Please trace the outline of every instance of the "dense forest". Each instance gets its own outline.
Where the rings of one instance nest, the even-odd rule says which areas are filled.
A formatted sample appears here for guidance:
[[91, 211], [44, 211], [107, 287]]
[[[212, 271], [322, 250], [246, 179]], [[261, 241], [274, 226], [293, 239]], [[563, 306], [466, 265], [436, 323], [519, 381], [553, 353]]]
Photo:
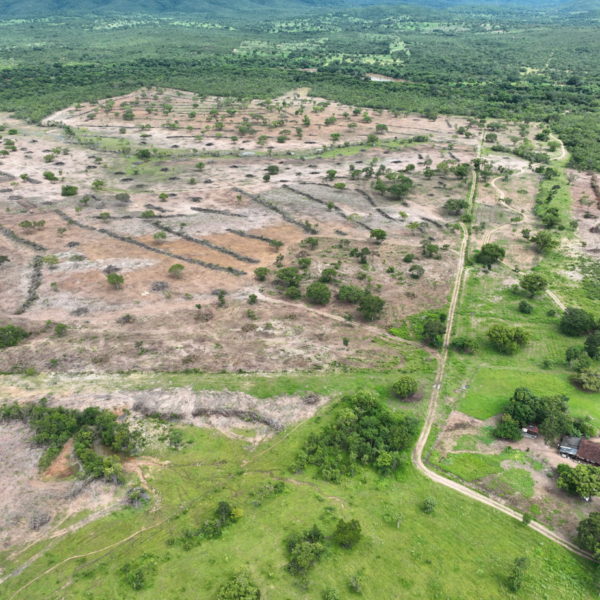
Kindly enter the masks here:
[[[531, 11], [511, 5], [507, 8], [457, 6], [443, 10], [430, 7], [359, 7], [339, 13], [293, 13], [283, 21], [275, 10], [267, 20], [220, 17], [210, 21], [158, 17], [122, 16], [32, 20], [3, 22], [0, 52], [0, 109], [12, 111], [20, 118], [37, 121], [57, 110], [79, 101], [92, 101], [154, 85], [186, 89], [202, 95], [234, 96], [238, 98], [271, 98], [297, 87], [310, 87], [314, 95], [349, 104], [427, 114], [455, 114], [511, 120], [545, 121], [563, 138], [572, 155], [571, 163], [575, 168], [600, 170], [600, 85], [598, 12], [569, 12], [566, 8]], [[395, 79], [389, 82], [371, 81], [368, 72]]]

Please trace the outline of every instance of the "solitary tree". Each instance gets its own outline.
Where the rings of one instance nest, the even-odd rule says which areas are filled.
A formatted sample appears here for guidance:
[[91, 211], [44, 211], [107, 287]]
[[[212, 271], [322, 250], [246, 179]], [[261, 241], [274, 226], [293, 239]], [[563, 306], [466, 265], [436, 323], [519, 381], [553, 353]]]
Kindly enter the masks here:
[[181, 278], [183, 271], [185, 267], [178, 263], [173, 265], [169, 268], [168, 273], [174, 277], [179, 278]]
[[119, 273], [111, 273], [107, 275], [107, 282], [112, 285], [117, 289], [120, 289], [122, 284], [124, 283], [124, 278], [123, 276], [118, 274]]
[[306, 292], [306, 296], [312, 303], [324, 305], [328, 304], [331, 298], [331, 292], [328, 286], [323, 283], [319, 281], [320, 282], [315, 282], [308, 286]]
[[372, 321], [379, 318], [385, 306], [385, 301], [377, 295], [365, 294], [360, 300], [358, 309], [365, 319]]
[[361, 525], [357, 520], [353, 519], [349, 521], [344, 521], [343, 519], [339, 519], [334, 533], [332, 537], [333, 541], [345, 548], [351, 548], [359, 542], [361, 538]]
[[276, 240], [271, 240], [270, 239], [269, 244], [275, 251], [279, 251], [280, 248], [284, 245], [282, 241]]
[[520, 287], [528, 292], [533, 299], [536, 293], [543, 293], [548, 287], [548, 280], [544, 277], [536, 273], [528, 273], [522, 277], [519, 283]]
[[380, 245], [386, 238], [387, 234], [384, 230], [380, 229], [373, 229], [370, 234], [370, 238], [374, 238]]
[[270, 270], [268, 268], [264, 267], [258, 267], [258, 268], [254, 270], [254, 273], [259, 280], [261, 281], [265, 281], [266, 277], [270, 274]]
[[403, 375], [393, 384], [392, 388], [396, 395], [402, 399], [410, 397], [414, 395], [418, 390], [418, 382], [412, 377], [408, 375]]
[[484, 265], [489, 269], [497, 262], [503, 261], [506, 254], [505, 249], [494, 243], [489, 243], [483, 245], [476, 257], [477, 262]]

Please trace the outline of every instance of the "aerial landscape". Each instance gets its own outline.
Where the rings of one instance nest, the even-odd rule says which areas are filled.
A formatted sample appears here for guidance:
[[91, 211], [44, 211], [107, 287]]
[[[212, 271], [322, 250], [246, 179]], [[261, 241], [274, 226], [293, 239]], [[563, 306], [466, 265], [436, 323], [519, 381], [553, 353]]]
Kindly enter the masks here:
[[0, 0], [0, 599], [395, 600], [592, 599], [600, 593], [600, 7], [598, 0], [386, 3], [353, 0], [169, 1], [91, 0], [79, 3]]

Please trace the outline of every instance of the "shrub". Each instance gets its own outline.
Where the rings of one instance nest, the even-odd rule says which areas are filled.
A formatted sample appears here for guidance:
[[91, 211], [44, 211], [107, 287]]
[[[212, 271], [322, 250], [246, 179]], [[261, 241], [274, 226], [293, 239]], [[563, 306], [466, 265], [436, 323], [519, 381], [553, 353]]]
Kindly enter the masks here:
[[360, 541], [361, 535], [361, 525], [357, 520], [353, 519], [347, 522], [342, 519], [339, 519], [334, 533], [332, 537], [332, 540], [343, 547], [348, 549], [353, 547]]
[[407, 398], [413, 396], [418, 390], [418, 382], [412, 377], [408, 375], [403, 375], [393, 384], [392, 388], [396, 395], [401, 398]]
[[425, 513], [432, 513], [435, 509], [437, 505], [437, 500], [433, 497], [426, 497], [423, 503], [423, 509]]
[[339, 289], [338, 296], [341, 301], [357, 304], [361, 300], [365, 293], [360, 287], [352, 285], [341, 285]]
[[258, 299], [258, 297], [254, 294], [250, 294], [248, 299], [248, 303], [252, 305], [256, 304]]
[[168, 271], [169, 274], [177, 278], [181, 277], [185, 267], [178, 263], [171, 266]]
[[107, 275], [107, 282], [111, 285], [113, 285], [116, 289], [120, 289], [121, 286], [124, 282], [124, 278], [123, 276], [118, 274], [119, 273], [111, 273]]
[[225, 584], [220, 588], [217, 596], [217, 600], [260, 600], [261, 596], [259, 588], [253, 583], [251, 581], [247, 572], [241, 571], [234, 576], [232, 580]]
[[304, 244], [308, 245], [314, 250], [319, 244], [319, 239], [314, 237], [310, 237], [303, 240], [302, 244], [304, 245]]
[[310, 267], [313, 261], [309, 258], [300, 258], [298, 261], [299, 267], [303, 269], [306, 269]]
[[61, 196], [66, 197], [73, 196], [77, 195], [78, 191], [78, 187], [71, 185], [63, 185], [61, 191]]
[[476, 339], [470, 338], [466, 336], [458, 336], [452, 340], [451, 345], [457, 350], [461, 352], [471, 354], [475, 352], [479, 347], [479, 343]]
[[496, 437], [516, 441], [520, 440], [523, 437], [520, 425], [510, 414], [504, 413], [500, 422], [496, 428], [494, 428], [493, 433]]
[[27, 331], [20, 327], [9, 324], [3, 327], [0, 327], [0, 349], [1, 349], [18, 345], [23, 340], [30, 336]]
[[65, 335], [68, 329], [67, 325], [65, 324], [59, 323], [55, 325], [54, 331], [56, 335], [56, 336], [61, 337]]
[[53, 172], [49, 171], [45, 171], [43, 174], [43, 176], [46, 180], [51, 181], [57, 181], [58, 179]]
[[290, 560], [287, 567], [290, 572], [295, 575], [300, 575], [306, 573], [321, 556], [325, 551], [324, 543], [325, 537], [316, 524], [311, 529], [291, 535], [287, 542], [287, 550], [290, 556]]
[[531, 314], [533, 311], [533, 306], [526, 301], [527, 300], [523, 300], [518, 304], [518, 309], [521, 313], [526, 314]]
[[569, 307], [568, 307], [563, 314], [559, 326], [560, 332], [566, 335], [573, 336], [582, 336], [588, 333], [594, 327], [595, 323], [594, 316], [582, 309]]
[[410, 253], [408, 253], [403, 257], [403, 261], [407, 263], [411, 263], [414, 259], [414, 254]]
[[385, 306], [385, 301], [378, 296], [368, 294], [364, 294], [359, 303], [358, 311], [362, 314], [365, 319], [372, 321], [379, 318]]
[[510, 588], [513, 592], [517, 592], [521, 588], [523, 581], [524, 577], [524, 573], [527, 568], [528, 564], [528, 559], [525, 557], [516, 558], [511, 573], [508, 578]]
[[524, 526], [528, 526], [531, 522], [533, 519], [533, 518], [530, 513], [524, 513], [523, 516], [522, 521]]
[[266, 277], [270, 274], [270, 270], [264, 267], [260, 267], [256, 269], [255, 268], [254, 273], [259, 280], [261, 281], [265, 281]]
[[531, 334], [528, 330], [518, 327], [511, 328], [501, 324], [496, 324], [491, 327], [486, 334], [493, 346], [498, 350], [507, 354], [511, 354], [516, 352], [530, 340]]
[[409, 272], [412, 278], [417, 279], [418, 279], [424, 274], [425, 270], [424, 268], [419, 265], [413, 265], [409, 268]]
[[309, 285], [306, 291], [306, 296], [312, 303], [324, 305], [328, 304], [331, 298], [331, 292], [328, 286], [323, 283], [319, 281]]
[[302, 294], [301, 289], [298, 287], [292, 286], [288, 286], [285, 291], [285, 295], [292, 300], [296, 300], [300, 298], [301, 298]]
[[277, 271], [276, 275], [280, 279], [286, 282], [290, 286], [299, 287], [302, 277], [297, 267], [286, 267]]
[[327, 268], [322, 271], [320, 276], [319, 278], [319, 282], [324, 283], [329, 283], [334, 279], [337, 274], [337, 273], [336, 269], [331, 268]]

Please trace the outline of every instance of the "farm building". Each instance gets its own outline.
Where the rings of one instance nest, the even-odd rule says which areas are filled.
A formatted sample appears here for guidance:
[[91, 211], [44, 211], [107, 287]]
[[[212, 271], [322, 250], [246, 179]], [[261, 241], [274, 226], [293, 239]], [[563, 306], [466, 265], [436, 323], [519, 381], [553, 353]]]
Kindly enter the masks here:
[[564, 436], [559, 445], [559, 451], [560, 455], [566, 458], [568, 457], [572, 458], [576, 458], [582, 439], [579, 437], [574, 437]]
[[589, 440], [576, 437], [564, 436], [559, 445], [559, 452], [562, 457], [569, 458], [595, 465], [600, 466], [600, 444]]
[[577, 454], [577, 458], [594, 465], [600, 465], [600, 444], [595, 442], [590, 441], [582, 438]]

